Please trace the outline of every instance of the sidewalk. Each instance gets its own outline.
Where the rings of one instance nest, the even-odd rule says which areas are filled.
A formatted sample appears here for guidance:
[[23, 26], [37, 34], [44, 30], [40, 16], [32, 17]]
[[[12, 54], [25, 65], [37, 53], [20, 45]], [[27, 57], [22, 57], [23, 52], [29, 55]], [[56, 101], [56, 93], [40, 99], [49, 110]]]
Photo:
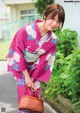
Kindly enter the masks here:
[[7, 70], [7, 61], [0, 61], [0, 75], [2, 75], [8, 73]]
[[[6, 112], [2, 112], [5, 113], [17, 113], [18, 111], [17, 110], [18, 106], [17, 101], [17, 93], [16, 88], [17, 90], [15, 81], [12, 75], [10, 74], [12, 73], [8, 73], [7, 70], [7, 62], [5, 61], [0, 61], [0, 113], [2, 113], [1, 110], [2, 108], [6, 109]], [[50, 107], [45, 101], [44, 103], [44, 113], [58, 113]]]

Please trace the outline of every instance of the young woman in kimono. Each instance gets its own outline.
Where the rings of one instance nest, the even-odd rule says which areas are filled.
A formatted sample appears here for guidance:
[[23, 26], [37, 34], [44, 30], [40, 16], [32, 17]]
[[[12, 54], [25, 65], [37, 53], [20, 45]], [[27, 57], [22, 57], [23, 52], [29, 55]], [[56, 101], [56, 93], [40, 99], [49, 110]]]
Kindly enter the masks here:
[[[8, 71], [12, 71], [13, 74], [15, 78], [17, 84], [18, 94], [18, 102], [20, 102], [21, 97], [26, 93], [27, 96], [29, 92], [27, 90], [26, 86], [31, 88], [31, 94], [34, 95], [34, 91], [37, 91], [38, 96], [40, 96], [40, 82], [49, 82], [51, 75], [54, 63], [56, 52], [56, 47], [58, 40], [56, 36], [53, 32], [54, 29], [58, 28], [62, 28], [64, 21], [65, 17], [65, 13], [63, 7], [57, 4], [50, 4], [45, 10], [43, 16], [43, 20], [36, 20], [32, 23], [23, 27], [20, 29], [18, 31], [15, 35], [9, 49], [9, 52], [7, 56], [8, 67]], [[23, 112], [19, 110], [20, 111], [17, 113], [25, 113]], [[26, 113], [28, 112], [24, 112]]]

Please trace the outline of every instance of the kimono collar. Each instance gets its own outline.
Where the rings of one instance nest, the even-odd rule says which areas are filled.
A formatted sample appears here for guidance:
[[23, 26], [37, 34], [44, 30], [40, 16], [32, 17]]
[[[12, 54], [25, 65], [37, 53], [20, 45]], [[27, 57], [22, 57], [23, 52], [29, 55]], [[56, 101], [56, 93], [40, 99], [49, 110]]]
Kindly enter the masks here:
[[[42, 20], [37, 19], [33, 22], [36, 24], [37, 28], [38, 32], [39, 30], [39, 34], [40, 36], [40, 31], [38, 26], [37, 23], [42, 22], [44, 21]], [[50, 37], [52, 33], [52, 32], [53, 31], [48, 31], [47, 35], [48, 34]]]

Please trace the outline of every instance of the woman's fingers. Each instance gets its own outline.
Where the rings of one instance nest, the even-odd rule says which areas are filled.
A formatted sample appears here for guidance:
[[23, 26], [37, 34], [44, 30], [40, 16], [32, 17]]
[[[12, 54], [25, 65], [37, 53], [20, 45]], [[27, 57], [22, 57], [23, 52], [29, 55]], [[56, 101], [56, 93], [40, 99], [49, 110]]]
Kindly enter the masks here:
[[34, 81], [34, 78], [31, 78], [32, 81]]
[[32, 78], [28, 79], [26, 79], [26, 83], [27, 87], [31, 88], [33, 92], [37, 91], [36, 87], [33, 81], [35, 80]]
[[34, 92], [37, 91], [35, 84], [34, 85], [32, 88], [33, 93]]
[[32, 86], [31, 83], [28, 83], [27, 86], [30, 87]]
[[28, 82], [27, 87], [31, 88], [33, 92], [37, 91], [36, 87], [34, 83], [29, 83]]
[[37, 91], [35, 84], [33, 83], [32, 87], [31, 88], [33, 92]]

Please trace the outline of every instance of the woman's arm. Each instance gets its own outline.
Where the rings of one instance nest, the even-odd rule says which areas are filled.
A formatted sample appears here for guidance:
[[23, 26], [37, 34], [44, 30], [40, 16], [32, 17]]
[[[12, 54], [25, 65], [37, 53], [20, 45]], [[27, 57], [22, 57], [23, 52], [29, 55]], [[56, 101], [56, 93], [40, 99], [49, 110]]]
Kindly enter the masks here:
[[37, 90], [35, 84], [33, 83], [33, 79], [31, 78], [30, 77], [28, 72], [27, 69], [21, 72], [23, 73], [25, 77], [26, 85], [32, 89], [34, 91], [36, 91]]

